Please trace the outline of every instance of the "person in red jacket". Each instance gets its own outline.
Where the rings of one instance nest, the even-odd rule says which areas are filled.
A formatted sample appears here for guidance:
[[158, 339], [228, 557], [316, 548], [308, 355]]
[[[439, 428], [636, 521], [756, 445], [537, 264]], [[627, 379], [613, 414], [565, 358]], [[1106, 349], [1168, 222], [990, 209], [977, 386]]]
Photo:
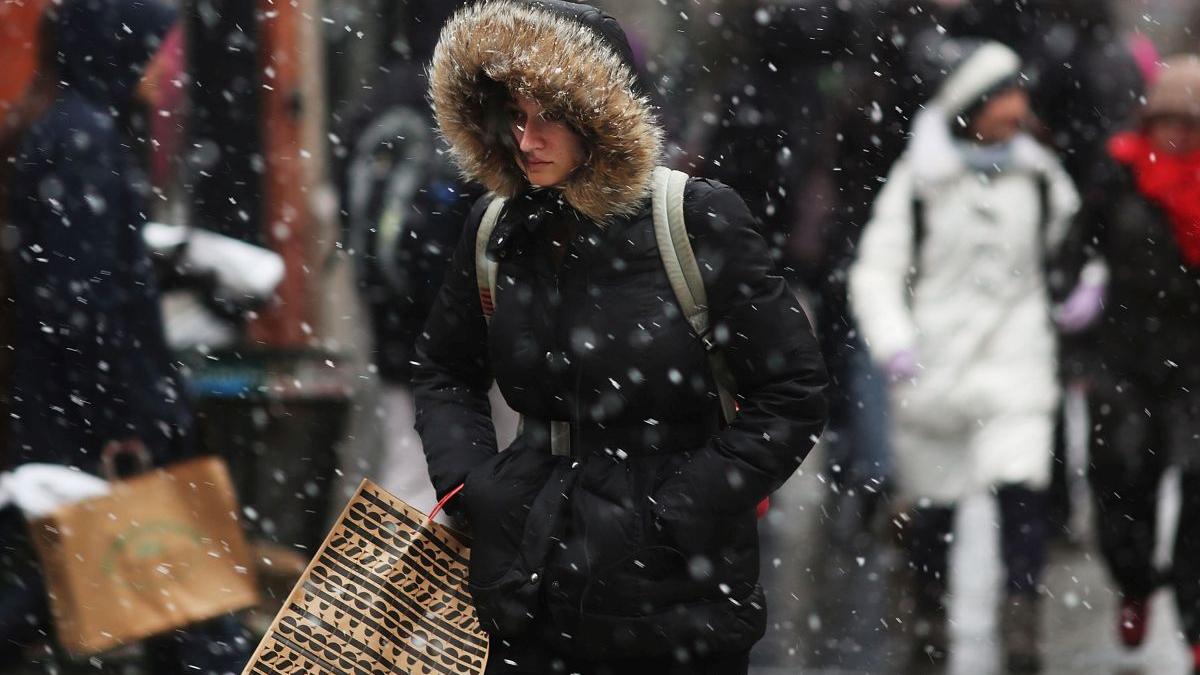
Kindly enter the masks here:
[[[1075, 291], [1059, 311], [1059, 324], [1069, 332], [1079, 332], [1087, 345], [1088, 374], [1091, 380], [1091, 481], [1096, 502], [1101, 550], [1122, 597], [1118, 626], [1119, 637], [1127, 647], [1140, 646], [1146, 634], [1149, 598], [1160, 581], [1174, 587], [1184, 635], [1192, 646], [1194, 672], [1200, 673], [1200, 480], [1200, 278], [1200, 56], [1187, 55], [1165, 61], [1160, 79], [1151, 88], [1135, 129], [1110, 138], [1106, 176], [1091, 185], [1073, 235], [1066, 270], [1084, 270]], [[1180, 469], [1182, 501], [1170, 574], [1160, 573], [1153, 565], [1159, 490], [1165, 469], [1173, 465]]]

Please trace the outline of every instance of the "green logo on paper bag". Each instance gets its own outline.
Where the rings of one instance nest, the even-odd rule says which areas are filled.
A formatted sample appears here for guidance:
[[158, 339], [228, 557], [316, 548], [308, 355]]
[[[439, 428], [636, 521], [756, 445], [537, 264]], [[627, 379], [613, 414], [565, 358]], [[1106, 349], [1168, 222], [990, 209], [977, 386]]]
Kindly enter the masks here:
[[133, 526], [117, 536], [105, 554], [101, 566], [105, 575], [139, 593], [184, 583], [205, 554], [202, 533], [184, 524], [167, 521], [150, 521]]

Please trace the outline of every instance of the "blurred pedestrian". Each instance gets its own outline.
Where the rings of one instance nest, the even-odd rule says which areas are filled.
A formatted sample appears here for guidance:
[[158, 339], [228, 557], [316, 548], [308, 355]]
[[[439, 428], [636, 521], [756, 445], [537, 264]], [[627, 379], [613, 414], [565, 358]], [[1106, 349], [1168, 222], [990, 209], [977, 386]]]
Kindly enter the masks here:
[[[1145, 83], [1135, 50], [1153, 49], [1144, 33], [1123, 37], [1111, 3], [1103, 0], [1024, 0], [1019, 12], [1011, 4], [965, 3], [950, 23], [954, 35], [981, 36], [1007, 43], [1021, 55], [1032, 84], [1032, 102], [1040, 127], [1038, 132], [1056, 148], [1065, 169], [1083, 192], [1096, 177], [1097, 167], [1104, 167], [1106, 139], [1131, 117], [1144, 92]], [[1051, 535], [1077, 540], [1079, 534], [1071, 529], [1074, 486], [1077, 467], [1070, 467], [1068, 446], [1077, 447], [1085, 441], [1081, 438], [1069, 438], [1066, 412], [1069, 402], [1059, 407], [1055, 438], [1055, 451], [1048, 507], [1052, 525]], [[1076, 337], [1060, 336], [1060, 373], [1066, 395], [1080, 401], [1085, 394]], [[1052, 294], [1058, 300], [1068, 291], [1056, 278]]]
[[[1135, 54], [1133, 37], [1127, 38], [1121, 34], [1110, 3], [1091, 0], [1043, 0], [1044, 6], [1037, 18], [1040, 25], [1036, 30], [1025, 32], [1027, 49], [1017, 49], [1025, 59], [1035, 63], [1033, 98], [1035, 113], [1049, 134], [1065, 168], [1077, 185], [1084, 186], [1094, 177], [1090, 174], [1102, 163], [1106, 139], [1134, 113], [1145, 90], [1145, 82]], [[1027, 13], [1009, 11], [1013, 16]]]
[[847, 276], [873, 203], [891, 166], [902, 153], [913, 115], [930, 96], [933, 79], [925, 71], [926, 51], [939, 35], [941, 7], [927, 0], [871, 0], [848, 4], [850, 31], [842, 36], [843, 44], [832, 52], [838, 66], [825, 76], [836, 79], [825, 146], [836, 199], [822, 237], [823, 256], [817, 286], [820, 297], [816, 321], [831, 377], [829, 432], [822, 438], [830, 466], [830, 483], [835, 496], [831, 504], [833, 533], [852, 542], [869, 543], [870, 538], [858, 536], [869, 532], [887, 511], [887, 496], [891, 492], [892, 452], [886, 417], [887, 376], [870, 358], [848, 303]]
[[1195, 672], [1200, 673], [1200, 459], [1196, 448], [1200, 432], [1200, 224], [1200, 57], [1189, 55], [1166, 60], [1133, 129], [1110, 138], [1101, 178], [1087, 188], [1085, 203], [1062, 260], [1066, 270], [1081, 272], [1078, 286], [1058, 312], [1063, 329], [1084, 335], [1086, 372], [1090, 379], [1091, 467], [1089, 476], [1095, 501], [1101, 550], [1122, 597], [1117, 629], [1123, 644], [1138, 647], [1146, 635], [1150, 596], [1161, 579], [1152, 559], [1156, 548], [1158, 505], [1164, 471], [1172, 465], [1180, 470], [1182, 503], [1174, 541], [1173, 566], [1164, 579], [1174, 590], [1185, 639], [1191, 644]]
[[436, 502], [419, 437], [415, 431], [411, 381], [415, 355], [414, 345], [442, 283], [443, 273], [462, 231], [462, 224], [481, 190], [460, 180], [436, 131], [423, 77], [442, 25], [460, 2], [408, 2], [403, 40], [408, 49], [384, 67], [360, 96], [339, 111], [337, 169], [348, 246], [355, 262], [358, 284], [370, 314], [373, 341], [373, 361], [384, 387], [380, 410], [387, 449], [376, 480], [387, 490], [417, 508], [430, 510]]
[[798, 275], [793, 256], [788, 255], [788, 240], [795, 230], [801, 210], [805, 175], [814, 168], [825, 104], [820, 74], [837, 50], [848, 29], [849, 13], [838, 9], [834, 0], [752, 0], [727, 4], [719, 15], [722, 39], [708, 46], [713, 60], [728, 60], [714, 95], [719, 113], [705, 127], [703, 147], [698, 148], [698, 161], [704, 173], [727, 184], [743, 196], [757, 220], [777, 262], [784, 267], [790, 278]]
[[[1140, 36], [1143, 50], [1149, 41], [1143, 33], [1122, 37], [1111, 3], [1092, 0], [1044, 0], [1036, 30], [1028, 32], [1022, 55], [1035, 62], [1033, 95], [1036, 115], [1058, 151], [1064, 166], [1082, 192], [1087, 192], [1105, 166], [1106, 140], [1132, 117], [1145, 91], [1145, 83], [1134, 49]], [[1053, 528], [1052, 534], [1078, 538], [1071, 528], [1072, 514], [1079, 506], [1072, 503], [1072, 484], [1080, 482], [1078, 467], [1070, 466], [1068, 444], [1075, 448], [1087, 441], [1068, 437], [1067, 406], [1061, 406], [1056, 427], [1055, 459], [1048, 508]], [[1086, 378], [1077, 340], [1064, 335], [1060, 339], [1060, 372], [1065, 389], [1074, 397], [1086, 396]], [[1062, 299], [1064, 290], [1056, 279], [1055, 298]]]
[[[98, 474], [102, 447], [113, 440], [141, 439], [159, 464], [179, 459], [186, 453], [192, 420], [164, 338], [157, 286], [140, 231], [147, 219], [149, 183], [125, 130], [143, 95], [143, 76], [175, 21], [175, 11], [156, 2], [128, 0], [69, 0], [51, 5], [42, 26], [40, 70], [29, 94], [3, 131], [4, 175], [5, 264], [12, 298], [12, 365], [7, 388], [9, 423], [1, 469], [32, 463], [69, 466]], [[0, 599], [0, 651], [19, 650], [47, 620], [44, 591], [19, 515], [10, 509], [3, 512]], [[246, 646], [235, 647], [236, 623], [220, 621], [150, 643], [155, 673], [188, 672], [184, 664], [218, 672], [239, 669]]]
[[850, 300], [873, 358], [891, 375], [891, 411], [899, 490], [914, 503], [905, 542], [915, 585], [914, 656], [942, 658], [947, 654], [946, 616], [947, 560], [955, 506], [964, 496], [989, 488], [997, 495], [1001, 514], [1001, 549], [1007, 575], [999, 626], [1008, 670], [1028, 673], [1040, 669], [1038, 587], [1044, 561], [1043, 490], [1049, 482], [1054, 409], [1058, 402], [1054, 337], [1043, 261], [1049, 248], [1059, 241], [1079, 202], [1074, 186], [1054, 156], [1022, 130], [1029, 116], [1029, 96], [1021, 85], [1019, 56], [998, 42], [948, 41], [939, 51], [948, 60], [947, 77], [928, 106], [914, 119], [911, 142], [889, 175], [864, 234], [850, 276]]
[[[482, 622], [493, 638], [488, 673], [747, 673], [750, 646], [765, 633], [765, 604], [759, 581], [755, 505], [790, 477], [812, 446], [825, 418], [823, 365], [807, 320], [782, 278], [773, 276], [769, 249], [736, 192], [716, 182], [691, 178], [684, 189], [683, 213], [706, 288], [711, 329], [705, 339], [727, 359], [741, 408], [725, 427], [705, 345], [682, 314], [660, 256], [649, 197], [655, 168], [661, 161], [661, 129], [641, 86], [626, 38], [615, 19], [590, 6], [565, 2], [497, 0], [472, 6], [451, 20], [441, 37], [430, 74], [436, 117], [464, 172], [507, 200], [487, 241], [475, 239], [494, 198], [480, 199], [471, 215], [417, 350], [417, 422], [439, 496], [466, 485], [452, 502], [474, 532], [469, 586]], [[524, 423], [516, 442], [499, 453], [488, 414], [486, 392], [492, 377]], [[484, 261], [496, 261], [495, 295], [476, 267]]]

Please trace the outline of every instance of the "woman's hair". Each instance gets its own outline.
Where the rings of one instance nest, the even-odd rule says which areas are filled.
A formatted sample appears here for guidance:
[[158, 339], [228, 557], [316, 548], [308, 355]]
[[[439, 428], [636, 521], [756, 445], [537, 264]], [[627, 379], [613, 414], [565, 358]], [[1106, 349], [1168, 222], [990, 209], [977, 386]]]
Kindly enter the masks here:
[[[991, 100], [1002, 94], [1008, 93], [1014, 89], [1025, 89], [1020, 80], [1016, 78], [1007, 78], [992, 88], [975, 102], [949, 121], [952, 135], [961, 140], [976, 141], [976, 121], [978, 117]], [[959, 123], [958, 118], [962, 119], [965, 123]]]
[[[476, 90], [480, 98], [480, 105], [483, 112], [484, 133], [488, 144], [493, 147], [503, 147], [511, 153], [514, 158], [519, 157], [521, 152], [518, 143], [512, 134], [510, 112], [517, 106], [512, 92], [506, 86], [484, 75], [479, 75]], [[589, 140], [588, 135], [567, 115], [561, 118], [582, 141], [589, 158], [593, 145]], [[538, 101], [550, 113], [557, 113], [554, 109]]]
[[476, 91], [480, 98], [480, 106], [484, 113], [483, 121], [485, 138], [488, 145], [503, 147], [516, 157], [520, 151], [510, 129], [509, 111], [515, 103], [508, 89], [502, 84], [484, 75], [479, 75]]

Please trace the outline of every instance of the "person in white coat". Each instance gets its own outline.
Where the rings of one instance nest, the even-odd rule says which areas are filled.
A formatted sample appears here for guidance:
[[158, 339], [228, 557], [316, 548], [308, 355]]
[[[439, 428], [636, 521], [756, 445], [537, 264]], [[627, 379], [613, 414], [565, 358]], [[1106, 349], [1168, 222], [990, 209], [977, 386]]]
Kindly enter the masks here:
[[910, 144], [891, 170], [863, 236], [850, 275], [851, 304], [873, 359], [889, 372], [892, 429], [899, 492], [914, 505], [905, 535], [915, 586], [915, 654], [941, 659], [947, 654], [945, 602], [948, 551], [955, 504], [966, 495], [990, 489], [999, 497], [1002, 549], [1008, 579], [1000, 623], [1007, 664], [1012, 673], [1039, 670], [1037, 587], [1045, 555], [1044, 490], [1050, 479], [1054, 411], [1060, 396], [1056, 373], [1056, 346], [1044, 259], [1061, 239], [1080, 202], [1075, 188], [1054, 155], [1023, 130], [1030, 113], [1017, 54], [999, 43], [947, 41], [943, 54], [954, 63], [936, 96], [914, 119]]

